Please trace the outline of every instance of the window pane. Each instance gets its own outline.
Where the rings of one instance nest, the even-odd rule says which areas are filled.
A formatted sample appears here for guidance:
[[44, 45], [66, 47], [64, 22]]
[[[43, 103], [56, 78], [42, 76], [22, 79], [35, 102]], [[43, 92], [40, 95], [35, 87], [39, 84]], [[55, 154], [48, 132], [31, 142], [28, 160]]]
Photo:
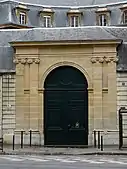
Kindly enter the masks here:
[[74, 16], [71, 16], [70, 20], [71, 18], [70, 22], [70, 26], [73, 27], [74, 27]]
[[123, 20], [124, 18], [123, 22], [126, 23], [127, 23], [127, 11], [125, 11], [124, 13], [124, 17]]
[[106, 26], [107, 24], [106, 15], [104, 14], [102, 15], [100, 15], [99, 18], [99, 25], [102, 26]]
[[71, 16], [70, 19], [70, 26], [73, 27], [78, 27], [79, 25], [79, 16]]
[[51, 16], [44, 16], [43, 21], [44, 21], [43, 25], [45, 26], [43, 27], [51, 27]]
[[75, 18], [75, 27], [78, 27], [79, 25], [79, 17], [77, 15]]
[[21, 24], [26, 24], [26, 13], [20, 13], [19, 18], [20, 25]]

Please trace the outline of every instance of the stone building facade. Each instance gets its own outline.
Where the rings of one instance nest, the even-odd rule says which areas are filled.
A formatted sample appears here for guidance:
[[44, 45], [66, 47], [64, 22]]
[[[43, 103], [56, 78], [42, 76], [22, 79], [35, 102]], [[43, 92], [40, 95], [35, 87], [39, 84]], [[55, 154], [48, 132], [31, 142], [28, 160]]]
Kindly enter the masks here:
[[121, 1], [117, 2], [112, 0], [112, 5], [108, 0], [104, 4], [99, 1], [90, 1], [86, 3], [79, 0], [77, 6], [71, 5], [67, 7], [67, 1], [61, 1], [59, 6], [53, 1], [49, 8], [49, 4], [48, 0], [44, 4], [31, 4], [27, 1], [22, 2], [13, 0], [8, 2], [1, 2], [1, 8], [7, 17], [2, 19], [0, 26], [0, 42], [0, 104], [0, 113], [1, 134], [4, 138], [5, 143], [12, 143], [12, 135], [15, 134], [16, 138], [16, 143], [19, 144], [21, 131], [24, 131], [24, 143], [29, 145], [29, 131], [33, 130], [33, 144], [56, 145], [93, 145], [93, 130], [102, 130], [106, 134], [108, 130], [109, 132], [104, 138], [105, 144], [118, 144], [118, 111], [121, 106], [126, 106], [126, 72], [127, 68], [126, 49], [127, 33], [126, 22], [126, 3]]
[[54, 69], [60, 66], [71, 66], [81, 71], [86, 78], [88, 82], [88, 111], [89, 117], [88, 121], [89, 135], [89, 144], [92, 144], [92, 133], [94, 129], [101, 129], [116, 130], [117, 122], [117, 108], [116, 97], [117, 93], [116, 82], [116, 62], [118, 61], [116, 57], [116, 49], [117, 41], [108, 41], [103, 43], [102, 41], [97, 42], [93, 42], [93, 45], [87, 41], [79, 45], [79, 42], [68, 43], [60, 42], [56, 44], [55, 43], [49, 44], [41, 43], [39, 44], [33, 43], [31, 48], [31, 44], [18, 44], [14, 43], [14, 46], [16, 50], [15, 58], [16, 68], [16, 129], [19, 130], [23, 129], [28, 132], [30, 128], [41, 132], [43, 138], [44, 124], [44, 89], [44, 82], [48, 74]]

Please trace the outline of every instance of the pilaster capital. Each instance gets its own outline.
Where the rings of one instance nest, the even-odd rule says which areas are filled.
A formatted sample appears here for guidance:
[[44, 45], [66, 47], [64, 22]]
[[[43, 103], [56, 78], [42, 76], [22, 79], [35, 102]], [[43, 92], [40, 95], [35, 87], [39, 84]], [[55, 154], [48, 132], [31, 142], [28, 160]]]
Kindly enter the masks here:
[[40, 62], [40, 60], [41, 59], [38, 58], [34, 59], [34, 62], [37, 64], [41, 63]]
[[93, 57], [92, 56], [91, 61], [94, 65], [94, 63], [104, 63], [104, 62], [108, 63], [113, 62], [117, 63], [118, 62], [118, 58], [116, 57], [107, 57], [103, 56], [105, 57]]
[[101, 57], [98, 59], [99, 63], [103, 63], [104, 62], [104, 58], [102, 57]]
[[25, 64], [26, 63], [26, 59], [22, 59], [20, 60], [21, 64]]
[[20, 63], [19, 59], [15, 58], [14, 60], [13, 58], [13, 63], [18, 64]]
[[92, 63], [96, 63], [97, 62], [96, 57], [92, 57], [91, 60]]
[[113, 61], [114, 62], [116, 63], [120, 60], [118, 58], [114, 58]]
[[106, 57], [105, 58], [105, 62], [108, 63], [111, 61], [110, 58]]
[[33, 59], [27, 59], [27, 63], [30, 64], [34, 63], [33, 62]]

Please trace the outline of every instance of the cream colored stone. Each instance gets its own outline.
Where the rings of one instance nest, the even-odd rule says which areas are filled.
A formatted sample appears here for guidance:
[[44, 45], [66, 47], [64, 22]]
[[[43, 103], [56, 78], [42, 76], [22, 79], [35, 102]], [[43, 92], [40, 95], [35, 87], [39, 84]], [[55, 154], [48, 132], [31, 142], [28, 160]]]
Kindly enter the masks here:
[[[48, 45], [48, 42], [44, 47], [44, 42], [38, 46], [33, 45], [28, 50], [28, 46], [16, 47], [16, 58], [20, 60], [22, 58], [31, 59], [33, 62], [22, 64], [16, 64], [16, 129], [22, 129], [27, 130], [31, 128], [37, 130], [41, 132], [41, 137], [44, 137], [43, 133], [44, 113], [44, 83], [47, 76], [52, 70], [60, 66], [68, 65], [74, 67], [78, 69], [83, 73], [86, 78], [88, 82], [88, 95], [89, 133], [89, 139], [92, 139], [92, 131], [95, 129], [116, 129], [117, 127], [116, 119], [117, 119], [117, 98], [116, 94], [117, 90], [116, 79], [116, 64], [114, 61], [116, 57], [116, 44], [112, 42], [106, 42], [105, 44], [101, 42], [95, 45], [87, 45], [87, 41], [86, 44], [75, 44], [61, 45], [63, 44], [54, 45], [53, 44]], [[35, 58], [39, 59], [39, 61], [36, 65]], [[91, 62], [91, 58], [95, 58], [95, 62]], [[92, 144], [92, 140], [89, 140], [89, 143]]]

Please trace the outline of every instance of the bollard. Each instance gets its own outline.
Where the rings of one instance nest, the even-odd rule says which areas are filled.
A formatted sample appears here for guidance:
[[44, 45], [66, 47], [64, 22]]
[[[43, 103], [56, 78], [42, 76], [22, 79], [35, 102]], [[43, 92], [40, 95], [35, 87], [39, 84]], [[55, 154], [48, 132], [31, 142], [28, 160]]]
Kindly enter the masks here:
[[96, 148], [96, 131], [94, 129], [94, 148]]
[[4, 140], [2, 137], [2, 153], [3, 151], [4, 146], [3, 148]]
[[21, 148], [23, 148], [23, 131], [21, 131]]
[[3, 153], [3, 138], [0, 138], [0, 151], [1, 149]]
[[101, 136], [101, 151], [103, 151], [103, 136]]
[[32, 144], [32, 130], [28, 131], [30, 132], [30, 148]]
[[98, 149], [100, 149], [100, 131], [98, 131]]
[[15, 135], [13, 133], [13, 151], [15, 147]]

